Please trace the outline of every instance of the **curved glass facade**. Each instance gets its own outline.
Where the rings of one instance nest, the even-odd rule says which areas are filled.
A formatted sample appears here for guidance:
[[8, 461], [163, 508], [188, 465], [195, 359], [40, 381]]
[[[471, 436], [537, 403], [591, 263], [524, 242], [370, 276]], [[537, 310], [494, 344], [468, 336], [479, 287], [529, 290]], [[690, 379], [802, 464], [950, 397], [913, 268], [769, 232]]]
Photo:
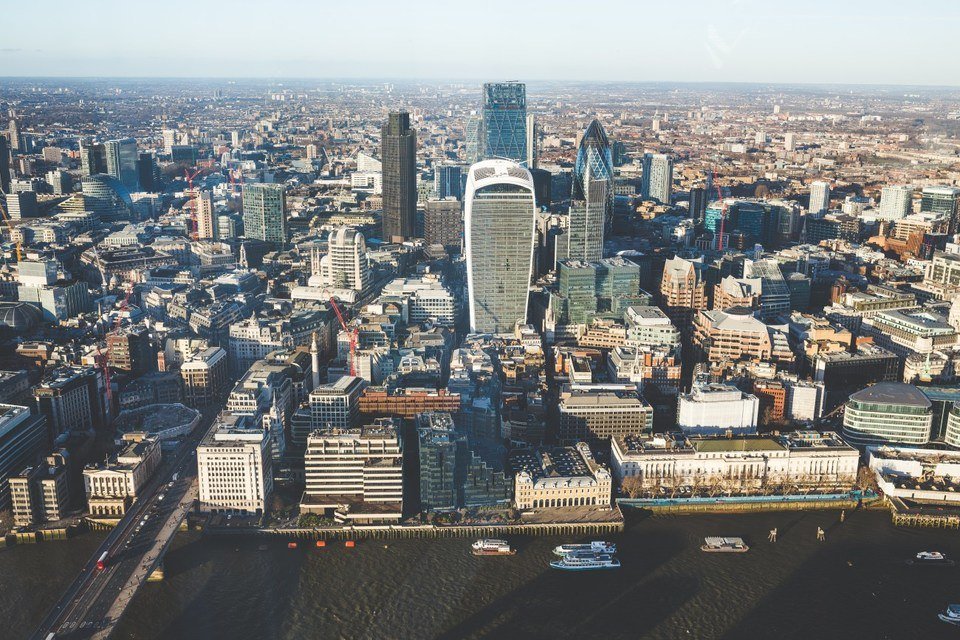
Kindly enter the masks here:
[[97, 174], [81, 178], [81, 187], [86, 209], [95, 212], [105, 221], [121, 219], [129, 219], [133, 213], [133, 204], [128, 190], [120, 181], [113, 177], [105, 174]]
[[843, 431], [844, 438], [856, 445], [881, 444], [879, 443], [918, 445], [926, 444], [930, 439], [933, 415], [931, 408], [909, 405], [891, 404], [859, 401], [851, 397], [845, 408]]
[[612, 220], [614, 191], [613, 186], [614, 173], [611, 148], [608, 137], [599, 121], [593, 120], [582, 135], [574, 166], [569, 225], [569, 240], [567, 258], [595, 261], [602, 259], [605, 226]]

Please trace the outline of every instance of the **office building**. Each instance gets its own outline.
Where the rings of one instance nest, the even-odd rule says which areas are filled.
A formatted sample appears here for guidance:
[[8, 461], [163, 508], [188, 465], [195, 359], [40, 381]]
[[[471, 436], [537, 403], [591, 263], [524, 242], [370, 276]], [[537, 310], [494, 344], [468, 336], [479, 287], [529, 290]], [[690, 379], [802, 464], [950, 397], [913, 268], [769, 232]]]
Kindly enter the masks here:
[[480, 333], [513, 334], [515, 324], [527, 322], [528, 291], [532, 276], [535, 241], [535, 222], [536, 212], [533, 180], [529, 171], [513, 162], [498, 159], [480, 162], [471, 167], [465, 197], [465, 237], [471, 331]]
[[10, 504], [10, 487], [7, 479], [36, 462], [46, 441], [46, 422], [44, 416], [34, 414], [25, 406], [2, 404], [0, 408], [0, 509], [6, 509]]
[[524, 83], [514, 82], [483, 84], [483, 102], [481, 132], [482, 142], [482, 157], [486, 159], [506, 159], [518, 163], [526, 163], [528, 159], [527, 144], [527, 136], [526, 89]]
[[174, 129], [162, 129], [161, 133], [164, 150], [169, 153], [177, 143], [177, 131]]
[[39, 413], [45, 417], [51, 441], [64, 432], [75, 431], [96, 430], [104, 424], [104, 398], [102, 389], [103, 383], [100, 371], [91, 367], [85, 368], [75, 368], [65, 367], [50, 372], [39, 385], [34, 388], [34, 395]]
[[244, 234], [247, 238], [260, 240], [279, 246], [284, 245], [287, 240], [286, 200], [283, 185], [259, 183], [261, 184], [244, 184], [242, 192]]
[[463, 188], [466, 177], [464, 173], [465, 168], [460, 165], [452, 164], [439, 164], [435, 169], [434, 185], [435, 197], [440, 200], [451, 198], [462, 200], [463, 194]]
[[482, 118], [477, 115], [470, 115], [467, 119], [465, 126], [465, 158], [467, 163], [471, 165], [483, 159], [482, 134], [481, 135], [482, 123]]
[[698, 224], [704, 221], [708, 199], [708, 195], [704, 187], [695, 187], [690, 189], [689, 196], [689, 204], [688, 211], [690, 218], [694, 220]]
[[234, 513], [262, 515], [266, 510], [273, 488], [273, 471], [270, 451], [271, 437], [251, 414], [236, 414], [226, 411], [221, 413], [211, 432], [206, 435], [197, 448], [197, 460], [200, 510], [216, 513]]
[[960, 219], [960, 188], [945, 186], [931, 186], [922, 188], [920, 208], [920, 213], [932, 213], [946, 218], [949, 222], [948, 234], [957, 233], [960, 228]]
[[390, 418], [380, 418], [372, 424], [354, 428], [327, 428], [315, 430], [308, 438], [304, 460], [306, 486], [300, 506], [301, 513], [332, 513], [337, 522], [358, 524], [381, 522], [399, 522], [403, 511], [403, 457], [396, 423]]
[[137, 164], [139, 157], [136, 142], [132, 137], [118, 140], [111, 140], [104, 143], [104, 148], [106, 167], [106, 173], [120, 182], [130, 192], [139, 191]]
[[566, 255], [569, 259], [595, 261], [603, 258], [604, 228], [612, 221], [613, 207], [613, 167], [610, 143], [602, 126], [597, 120], [593, 120], [581, 137], [573, 172], [573, 184], [568, 226], [566, 236], [567, 240]]
[[642, 160], [641, 195], [644, 200], [651, 200], [660, 204], [669, 205], [671, 201], [671, 194], [673, 178], [673, 160], [671, 156], [666, 154], [657, 154], [645, 153]]
[[211, 191], [202, 190], [197, 193], [194, 202], [196, 209], [196, 224], [197, 238], [200, 240], [216, 240], [218, 236], [217, 221], [213, 200], [213, 195]]
[[388, 120], [382, 127], [382, 180], [383, 184], [382, 238], [389, 242], [396, 238], [408, 239], [414, 236], [414, 231], [417, 206], [416, 162], [417, 134], [416, 130], [410, 128], [410, 118], [407, 112], [389, 113]]
[[821, 181], [815, 181], [810, 184], [809, 207], [809, 214], [818, 214], [830, 210], [830, 201], [831, 191], [829, 182]]
[[637, 264], [623, 257], [617, 256], [593, 262], [585, 262], [581, 260], [563, 260], [558, 263], [556, 288], [550, 292], [549, 319], [557, 325], [584, 325], [599, 317], [619, 320], [627, 308], [634, 305], [650, 304], [650, 296], [640, 289], [641, 268]]
[[122, 517], [141, 493], [143, 488], [159, 466], [161, 459], [161, 448], [158, 440], [151, 438], [140, 438], [130, 436], [124, 441], [122, 449], [113, 457], [104, 462], [87, 465], [83, 471], [84, 488], [89, 511], [93, 516]]
[[87, 141], [80, 141], [81, 176], [85, 177], [107, 173], [106, 150], [104, 144], [94, 143]]
[[367, 293], [371, 284], [371, 276], [364, 235], [352, 227], [339, 227], [328, 234], [328, 252], [320, 258], [316, 270], [318, 274], [316, 284], [329, 290], [352, 290], [357, 292], [360, 297]]
[[738, 436], [676, 437], [668, 434], [614, 439], [611, 449], [611, 468], [626, 493], [654, 497], [673, 492], [682, 487], [696, 496], [709, 493], [786, 493], [798, 486], [806, 489], [844, 491], [852, 489], [857, 479], [860, 453], [834, 432], [797, 431], [782, 435], [759, 436], [753, 435]]
[[785, 363], [792, 363], [794, 359], [786, 331], [779, 325], [768, 325], [755, 318], [750, 309], [734, 307], [723, 311], [715, 310], [709, 311], [701, 310], [695, 319], [693, 330], [693, 343], [698, 353], [706, 361], [713, 363], [723, 363], [741, 361]]
[[913, 191], [910, 187], [904, 186], [884, 186], [881, 191], [881, 196], [878, 217], [884, 220], [893, 221], [901, 219], [910, 214], [912, 209], [912, 201]]
[[6, 208], [6, 215], [12, 220], [19, 220], [29, 218], [36, 218], [39, 214], [37, 202], [37, 194], [33, 191], [20, 191], [15, 193], [7, 193], [5, 198]]
[[363, 416], [370, 419], [382, 416], [410, 419], [423, 412], [458, 413], [461, 407], [461, 396], [457, 393], [452, 393], [444, 389], [432, 389], [413, 387], [406, 387], [389, 390], [383, 387], [367, 387], [359, 398], [358, 410]]
[[204, 408], [222, 399], [230, 380], [227, 352], [219, 347], [210, 347], [198, 351], [187, 357], [181, 365], [179, 370], [183, 383], [184, 400], [187, 405], [194, 408]]
[[691, 392], [678, 395], [677, 425], [686, 435], [710, 435], [730, 433], [738, 435], [756, 433], [759, 408], [759, 400], [755, 395], [745, 393], [731, 385], [717, 384], [695, 385]]
[[674, 257], [665, 262], [660, 288], [660, 293], [663, 309], [673, 324], [684, 334], [692, 331], [693, 320], [697, 311], [707, 309], [706, 283], [702, 273], [703, 263], [701, 258], [695, 261]]
[[653, 424], [653, 408], [635, 391], [596, 389], [568, 389], [561, 393], [559, 403], [559, 437], [562, 442], [571, 443], [582, 441], [600, 442], [617, 435], [638, 434], [651, 431]]
[[425, 412], [417, 415], [417, 432], [419, 444], [420, 511], [452, 510], [461, 505], [467, 450], [466, 435], [456, 431], [453, 419], [449, 413]]
[[909, 445], [922, 445], [930, 441], [933, 422], [932, 402], [917, 388], [908, 384], [893, 382], [881, 382], [851, 394], [844, 410], [843, 427], [844, 438], [852, 444], [859, 446], [874, 444]]
[[160, 174], [154, 154], [147, 152], [141, 152], [139, 154], [136, 166], [139, 186], [139, 191], [152, 193], [160, 191]]
[[46, 458], [43, 462], [27, 468], [9, 479], [14, 525], [20, 527], [32, 526], [58, 521], [65, 517], [69, 508], [69, 489], [65, 456], [57, 453]]
[[509, 462], [515, 474], [514, 500], [516, 508], [521, 510], [566, 507], [578, 507], [589, 506], [603, 508], [609, 507], [612, 494], [612, 477], [608, 469], [597, 462], [586, 443], [581, 442], [573, 446], [539, 450], [516, 450], [511, 452]]
[[157, 351], [153, 344], [148, 329], [142, 325], [136, 325], [131, 327], [123, 327], [109, 334], [106, 339], [109, 365], [115, 369], [130, 374], [134, 377], [140, 376], [155, 368]]
[[303, 445], [310, 431], [323, 428], [340, 429], [350, 428], [358, 424], [359, 412], [359, 400], [366, 386], [366, 381], [359, 377], [341, 376], [334, 382], [321, 385], [310, 392], [308, 400], [310, 419], [309, 431], [304, 432], [296, 428], [292, 434], [291, 441]]
[[528, 114], [526, 118], [526, 165], [528, 169], [532, 170], [537, 168], [539, 148], [539, 127], [535, 114]]
[[425, 242], [429, 245], [438, 244], [444, 246], [447, 251], [459, 253], [462, 247], [464, 231], [463, 211], [461, 201], [453, 197], [448, 197], [444, 199], [431, 199], [427, 201], [424, 208], [423, 235]]
[[11, 155], [11, 151], [8, 138], [0, 133], [0, 191], [6, 193], [10, 193], [11, 175], [10, 167]]
[[108, 222], [126, 220], [134, 220], [136, 216], [132, 199], [128, 190], [120, 181], [108, 175], [102, 174], [94, 174], [81, 178], [81, 194], [76, 194], [65, 202], [61, 207], [66, 209], [68, 203], [79, 195], [79, 205], [83, 211], [93, 211], [101, 221]]

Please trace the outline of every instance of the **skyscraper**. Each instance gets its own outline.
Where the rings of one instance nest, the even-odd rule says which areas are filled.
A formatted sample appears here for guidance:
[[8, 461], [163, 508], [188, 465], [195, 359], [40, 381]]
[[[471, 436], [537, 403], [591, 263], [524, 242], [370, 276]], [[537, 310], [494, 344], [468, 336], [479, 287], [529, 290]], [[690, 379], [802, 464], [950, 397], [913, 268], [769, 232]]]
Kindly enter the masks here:
[[197, 238], [201, 240], [213, 240], [217, 238], [217, 223], [213, 201], [212, 192], [204, 190], [197, 193], [195, 204], [196, 208], [197, 232]]
[[567, 258], [583, 260], [590, 262], [600, 260], [603, 253], [604, 231], [607, 223], [612, 219], [613, 205], [613, 167], [610, 143], [602, 126], [597, 120], [592, 120], [581, 138], [573, 172], [571, 203], [567, 236], [568, 240]]
[[138, 155], [136, 141], [132, 138], [107, 141], [104, 145], [105, 153], [106, 173], [120, 181], [129, 191], [136, 191], [138, 187], [137, 165]]
[[902, 218], [909, 214], [911, 209], [913, 192], [911, 188], [906, 186], [884, 186], [881, 191], [881, 197], [879, 211], [879, 217], [886, 220], [897, 220]]
[[243, 185], [242, 194], [244, 231], [246, 237], [274, 243], [280, 245], [286, 242], [287, 236], [287, 226], [285, 212], [285, 193], [282, 185], [274, 184], [256, 183]]
[[666, 154], [655, 154], [647, 153], [643, 155], [642, 168], [641, 197], [645, 200], [652, 200], [665, 205], [669, 205], [673, 178], [673, 158]]
[[517, 82], [483, 84], [483, 104], [481, 134], [482, 144], [481, 152], [484, 158], [505, 158], [522, 164], [527, 161], [526, 106], [525, 84]]
[[15, 117], [10, 119], [8, 128], [9, 134], [10, 151], [16, 152], [20, 151], [22, 146], [18, 120]]
[[436, 198], [441, 199], [452, 197], [461, 200], [463, 196], [463, 186], [462, 179], [463, 169], [460, 165], [448, 164], [441, 164], [435, 168], [435, 190]]
[[151, 192], [155, 192], [159, 190], [158, 180], [157, 179], [159, 174], [155, 157], [151, 152], [140, 153], [136, 165], [140, 191]]
[[536, 211], [533, 178], [528, 170], [511, 161], [495, 159], [483, 161], [472, 166], [468, 178], [465, 197], [465, 237], [469, 300], [470, 326], [473, 332], [503, 334], [512, 333], [517, 322], [526, 322], [529, 285], [532, 277]]
[[470, 164], [476, 163], [481, 159], [483, 155], [481, 131], [482, 119], [475, 114], [471, 114], [468, 118], [465, 128], [465, 143], [466, 161]]
[[809, 213], [816, 214], [830, 210], [830, 183], [825, 181], [816, 181], [811, 183], [810, 190]]
[[958, 216], [960, 216], [960, 188], [945, 186], [932, 186], [923, 188], [921, 195], [921, 204], [920, 211], [936, 213], [945, 216], [949, 219], [949, 234], [957, 233], [958, 227]]
[[416, 163], [416, 130], [410, 128], [410, 121], [408, 112], [389, 113], [388, 120], [382, 127], [382, 179], [383, 187], [382, 235], [384, 240], [389, 241], [396, 237], [413, 238], [417, 206]]
[[4, 193], [9, 193], [10, 189], [11, 176], [10, 167], [10, 148], [8, 140], [5, 136], [0, 135], [0, 190]]
[[535, 114], [528, 114], [526, 120], [526, 166], [531, 169], [537, 168], [538, 142], [538, 127]]
[[107, 173], [105, 145], [87, 141], [80, 144], [81, 166], [82, 176], [90, 176]]
[[703, 186], [691, 188], [689, 194], [689, 216], [698, 224], [703, 222], [705, 216], [707, 201], [708, 200], [706, 190]]

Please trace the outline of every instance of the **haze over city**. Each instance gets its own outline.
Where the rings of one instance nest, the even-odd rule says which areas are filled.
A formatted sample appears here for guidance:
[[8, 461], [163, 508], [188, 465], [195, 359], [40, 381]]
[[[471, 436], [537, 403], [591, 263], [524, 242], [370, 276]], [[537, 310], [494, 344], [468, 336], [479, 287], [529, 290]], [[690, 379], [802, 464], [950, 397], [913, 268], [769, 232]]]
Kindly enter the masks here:
[[928, 0], [914, 3], [868, 0], [787, 2], [754, 0], [685, 0], [670, 3], [599, 0], [594, 2], [493, 0], [479, 4], [429, 1], [412, 3], [375, 0], [347, 3], [281, 1], [268, 3], [240, 0], [231, 3], [171, 1], [158, 5], [107, 0], [92, 8], [64, 0], [45, 1], [43, 19], [39, 23], [35, 5], [9, 1], [4, 8], [5, 24], [38, 27], [6, 30], [0, 50], [0, 75], [84, 77], [185, 77], [506, 79], [549, 80], [954, 85], [960, 42], [946, 35], [960, 28], [955, 4], [949, 0]]

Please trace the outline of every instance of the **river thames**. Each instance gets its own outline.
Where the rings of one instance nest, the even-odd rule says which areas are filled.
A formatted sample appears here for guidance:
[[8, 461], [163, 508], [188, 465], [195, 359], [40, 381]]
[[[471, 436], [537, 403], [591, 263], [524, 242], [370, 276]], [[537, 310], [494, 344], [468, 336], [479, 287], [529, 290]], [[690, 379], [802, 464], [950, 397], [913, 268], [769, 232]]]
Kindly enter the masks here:
[[[492, 638], [939, 638], [956, 637], [958, 632], [935, 617], [950, 602], [960, 602], [960, 568], [906, 566], [904, 561], [922, 549], [938, 549], [960, 559], [960, 534], [954, 531], [893, 528], [887, 512], [849, 512], [842, 524], [836, 511], [728, 515], [629, 517], [627, 531], [615, 537], [623, 567], [617, 571], [573, 573], [551, 570], [547, 565], [558, 538], [516, 538], [511, 541], [520, 553], [510, 557], [475, 557], [469, 554], [470, 539], [361, 541], [351, 550], [336, 542], [320, 550], [304, 543], [292, 551], [281, 538], [205, 538], [197, 534], [180, 534], [166, 560], [166, 580], [143, 587], [113, 636], [121, 639]], [[100, 534], [87, 534], [71, 541], [0, 550], [1, 618], [7, 622], [3, 637], [25, 637], [96, 546]], [[747, 554], [705, 554], [698, 549], [704, 536], [743, 536], [752, 547]], [[777, 526], [780, 541], [767, 543], [767, 532]], [[817, 526], [826, 529], [826, 542], [816, 542]]]

